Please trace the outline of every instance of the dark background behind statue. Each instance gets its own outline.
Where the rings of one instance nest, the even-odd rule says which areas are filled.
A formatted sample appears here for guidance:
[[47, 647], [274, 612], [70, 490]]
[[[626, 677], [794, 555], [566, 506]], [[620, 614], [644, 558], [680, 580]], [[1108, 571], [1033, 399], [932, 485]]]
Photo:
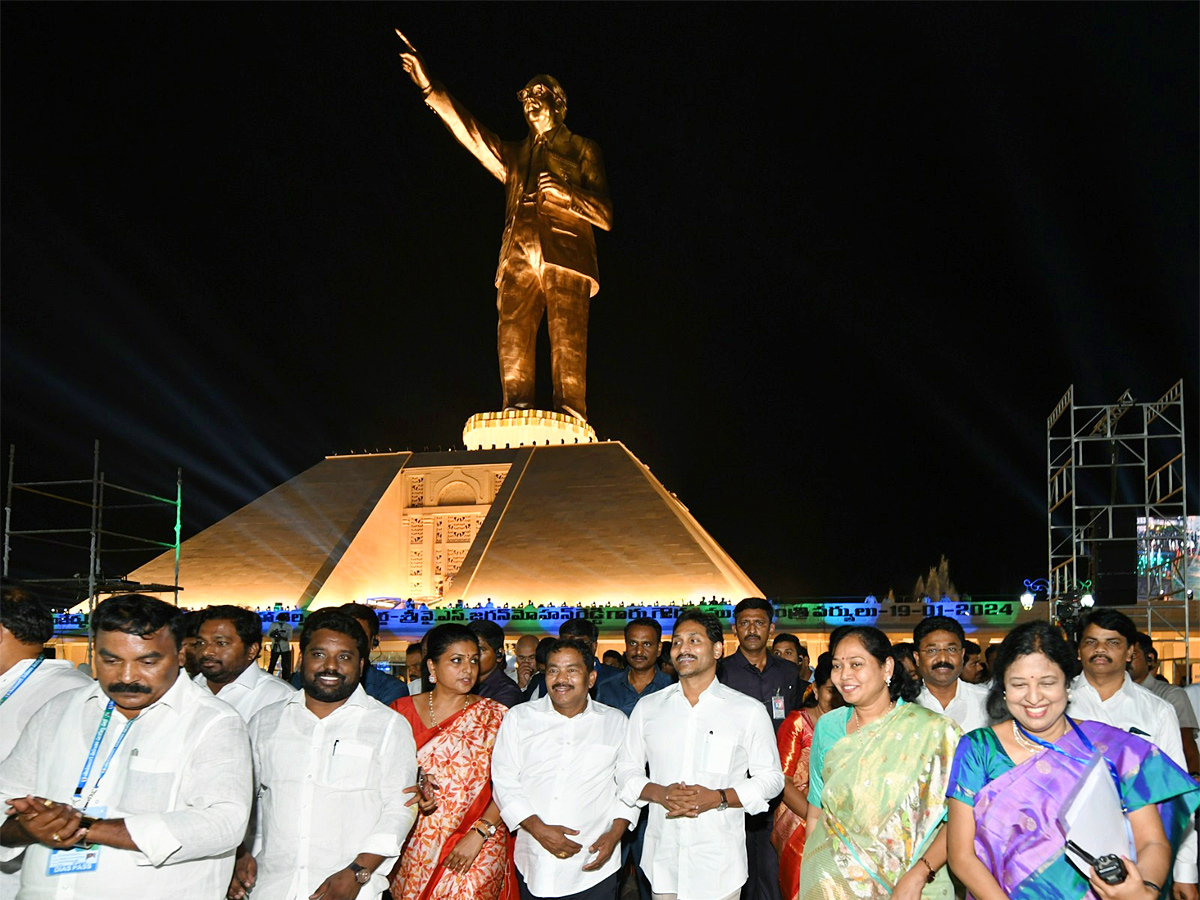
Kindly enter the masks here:
[[598, 237], [603, 286], [590, 318], [589, 400], [598, 433], [627, 442], [765, 590], [787, 594], [903, 590], [945, 551], [960, 590], [1013, 592], [1044, 563], [1044, 420], [1071, 381], [1087, 403], [1113, 402], [1125, 387], [1149, 401], [1185, 375], [1190, 424], [1197, 422], [1197, 5], [1168, 5], [444, 6], [110, 6], [6, 5], [3, 24], [2, 439], [24, 449], [22, 477], [88, 477], [92, 436], [103, 437], [110, 478], [163, 490], [185, 466], [185, 537], [333, 451], [456, 444], [465, 416], [496, 404], [491, 284], [505, 199], [491, 176], [449, 139], [400, 69], [393, 26], [400, 25], [471, 112], [506, 136], [523, 133], [513, 94], [534, 72], [552, 72], [569, 90], [571, 129], [600, 141], [619, 227]]

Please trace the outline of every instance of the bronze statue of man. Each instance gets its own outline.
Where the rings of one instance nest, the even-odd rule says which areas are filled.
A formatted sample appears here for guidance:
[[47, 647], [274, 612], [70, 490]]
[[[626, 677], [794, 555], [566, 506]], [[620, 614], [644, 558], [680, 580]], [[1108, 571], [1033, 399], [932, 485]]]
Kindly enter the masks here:
[[598, 145], [569, 131], [564, 124], [568, 102], [560, 84], [548, 75], [535, 76], [518, 94], [530, 134], [522, 141], [504, 142], [479, 122], [438, 83], [429, 77], [423, 58], [397, 28], [406, 50], [399, 54], [405, 70], [456, 139], [506, 186], [506, 222], [495, 281], [498, 292], [498, 351], [505, 409], [534, 407], [536, 336], [543, 315], [548, 319], [555, 409], [586, 421], [586, 364], [587, 324], [590, 299], [599, 289], [593, 225], [609, 231], [613, 213]]

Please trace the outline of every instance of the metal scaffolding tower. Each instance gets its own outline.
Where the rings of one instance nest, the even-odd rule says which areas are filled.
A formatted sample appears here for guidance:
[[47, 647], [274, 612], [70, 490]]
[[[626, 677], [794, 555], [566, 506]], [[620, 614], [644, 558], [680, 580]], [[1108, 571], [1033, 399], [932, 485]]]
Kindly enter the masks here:
[[[69, 576], [52, 576], [22, 579], [28, 584], [39, 584], [72, 595], [72, 606], [86, 599], [89, 617], [99, 596], [141, 591], [172, 592], [178, 606], [181, 517], [182, 470], [177, 468], [175, 498], [159, 496], [108, 481], [100, 467], [100, 441], [94, 442], [92, 478], [21, 482], [15, 480], [15, 446], [10, 446], [4, 514], [3, 577], [8, 579], [13, 539], [49, 544], [74, 551], [62, 556], [63, 571], [81, 569], [84, 550], [87, 561], [86, 578], [80, 570]], [[144, 553], [170, 548], [175, 554], [174, 585], [141, 585], [110, 575], [111, 571], [127, 571], [127, 566], [116, 570], [110, 564], [114, 554]], [[105, 527], [105, 515], [145, 509], [165, 509], [173, 512], [173, 537], [169, 541]], [[52, 501], [31, 518], [44, 520], [31, 523], [34, 527], [13, 529], [13, 492]], [[117, 492], [123, 500], [114, 503], [105, 493]], [[80, 513], [73, 521], [67, 521], [71, 509]], [[88, 659], [91, 663], [91, 643], [89, 638]]]
[[1126, 390], [1114, 404], [1089, 406], [1076, 404], [1072, 385], [1047, 418], [1047, 514], [1049, 599], [1076, 597], [1089, 585], [1101, 603], [1115, 599], [1102, 596], [1097, 565], [1105, 550], [1136, 541], [1136, 602], [1146, 610], [1148, 633], [1164, 604], [1182, 608], [1185, 657], [1191, 661], [1188, 567], [1188, 552], [1183, 381], [1179, 381], [1155, 402], [1140, 403]]

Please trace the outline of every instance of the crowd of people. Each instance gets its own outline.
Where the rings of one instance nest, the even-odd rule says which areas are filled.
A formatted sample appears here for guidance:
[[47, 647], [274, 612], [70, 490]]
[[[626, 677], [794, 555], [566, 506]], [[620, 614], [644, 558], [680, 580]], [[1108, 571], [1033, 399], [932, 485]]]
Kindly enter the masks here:
[[[1098, 608], [1083, 618], [1077, 642], [1049, 623], [1020, 624], [985, 656], [951, 617], [926, 617], [902, 645], [870, 625], [837, 627], [814, 665], [796, 635], [775, 634], [772, 604], [749, 597], [733, 610], [737, 649], [727, 654], [723, 623], [697, 608], [680, 612], [664, 654], [661, 626], [650, 617], [630, 620], [623, 652], [597, 660], [598, 629], [584, 617], [565, 621], [556, 637], [521, 636], [515, 643], [515, 679], [506, 673], [506, 634], [492, 621], [438, 624], [410, 649], [403, 681], [369, 664], [380, 626], [372, 608], [357, 604], [315, 611], [303, 623], [294, 673], [291, 628], [235, 606], [216, 606], [184, 615], [162, 600], [135, 594], [107, 598], [92, 613], [95, 679], [43, 651], [54, 630], [48, 611], [21, 590], [6, 590], [0, 608], [0, 798], [8, 805], [0, 831], [0, 899], [199, 898], [203, 900], [540, 900], [611, 900], [636, 893], [644, 900], [832, 900], [862, 898], [1197, 900], [1197, 723], [1188, 695], [1156, 680], [1154, 646], [1120, 611]], [[266, 641], [283, 678], [258, 666]]]

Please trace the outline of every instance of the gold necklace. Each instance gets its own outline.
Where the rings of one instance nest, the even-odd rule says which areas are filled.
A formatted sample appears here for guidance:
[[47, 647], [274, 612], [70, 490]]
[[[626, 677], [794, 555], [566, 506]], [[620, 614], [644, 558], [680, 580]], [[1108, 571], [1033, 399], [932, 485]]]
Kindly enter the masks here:
[[[432, 728], [437, 726], [437, 721], [434, 712], [434, 692], [432, 689], [429, 693], [429, 712], [431, 727]], [[465, 707], [466, 696], [462, 695]]]
[[[862, 724], [859, 716], [858, 708], [856, 705], [853, 709], [853, 715], [856, 728], [856, 731], [862, 728]], [[895, 707], [895, 701], [892, 701], [886, 711], [878, 718], [881, 718], [891, 712]]]

